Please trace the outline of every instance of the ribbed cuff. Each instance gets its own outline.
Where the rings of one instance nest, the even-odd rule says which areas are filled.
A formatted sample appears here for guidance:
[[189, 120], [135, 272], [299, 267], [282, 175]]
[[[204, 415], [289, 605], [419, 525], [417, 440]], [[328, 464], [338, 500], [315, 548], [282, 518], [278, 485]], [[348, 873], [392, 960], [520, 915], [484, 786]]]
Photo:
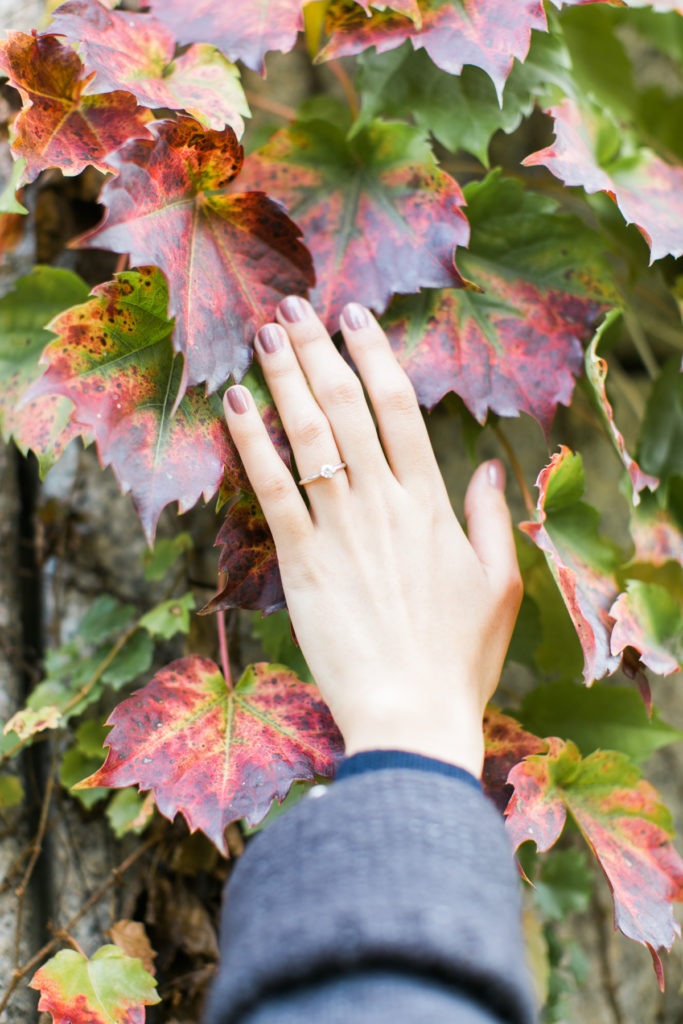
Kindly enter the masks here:
[[336, 773], [336, 781], [378, 770], [402, 768], [434, 773], [461, 780], [481, 792], [481, 781], [468, 771], [463, 768], [447, 762], [406, 751], [381, 749], [360, 752], [342, 761]]

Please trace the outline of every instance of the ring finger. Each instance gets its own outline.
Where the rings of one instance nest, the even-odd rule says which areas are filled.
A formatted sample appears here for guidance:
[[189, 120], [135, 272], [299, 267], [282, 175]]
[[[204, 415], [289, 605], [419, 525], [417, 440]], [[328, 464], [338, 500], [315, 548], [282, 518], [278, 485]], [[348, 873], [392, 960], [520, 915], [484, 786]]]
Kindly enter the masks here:
[[[265, 324], [257, 333], [255, 346], [263, 372], [293, 450], [298, 470], [302, 479], [317, 475], [326, 466], [338, 466], [342, 460], [328, 420], [318, 405], [311, 391], [286, 333], [279, 324]], [[317, 513], [330, 510], [339, 511], [339, 499], [350, 490], [346, 473], [340, 470], [329, 478], [323, 476], [305, 485], [314, 519]]]

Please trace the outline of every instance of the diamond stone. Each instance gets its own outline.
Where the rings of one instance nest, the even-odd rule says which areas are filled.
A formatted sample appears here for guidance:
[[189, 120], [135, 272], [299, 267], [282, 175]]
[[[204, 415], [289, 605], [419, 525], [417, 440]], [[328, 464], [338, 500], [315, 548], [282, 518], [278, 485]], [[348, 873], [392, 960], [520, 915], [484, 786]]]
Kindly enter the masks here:
[[328, 479], [334, 476], [335, 469], [332, 465], [328, 464], [324, 464], [321, 468], [320, 473], [321, 476]]

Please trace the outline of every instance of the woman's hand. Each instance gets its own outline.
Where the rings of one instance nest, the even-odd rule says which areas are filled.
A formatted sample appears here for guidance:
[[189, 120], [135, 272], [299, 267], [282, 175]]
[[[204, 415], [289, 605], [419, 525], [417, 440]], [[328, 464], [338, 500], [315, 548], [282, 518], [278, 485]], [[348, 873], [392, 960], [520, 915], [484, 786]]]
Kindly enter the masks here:
[[279, 304], [276, 323], [260, 328], [254, 348], [288, 436], [302, 477], [316, 475], [324, 464], [346, 463], [347, 469], [305, 485], [311, 508], [274, 448], [247, 389], [238, 385], [227, 390], [225, 404], [228, 426], [274, 537], [289, 611], [301, 649], [343, 735], [348, 755], [367, 749], [401, 749], [448, 761], [480, 775], [483, 762], [482, 716], [486, 704], [496, 687], [520, 603], [522, 590], [504, 490], [504, 470], [497, 460], [481, 465], [473, 475], [464, 501], [469, 540], [453, 513], [411, 383], [398, 364], [380, 327], [365, 308], [352, 303], [342, 312], [341, 331], [370, 398], [378, 422], [381, 444], [359, 380], [339, 354], [308, 301], [291, 296]]

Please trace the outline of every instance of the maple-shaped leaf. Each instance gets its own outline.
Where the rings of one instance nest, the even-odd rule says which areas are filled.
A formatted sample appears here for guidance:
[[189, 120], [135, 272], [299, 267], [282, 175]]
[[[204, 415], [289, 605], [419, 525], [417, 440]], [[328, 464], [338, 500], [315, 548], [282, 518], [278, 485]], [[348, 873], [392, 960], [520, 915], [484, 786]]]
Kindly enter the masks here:
[[315, 775], [330, 776], [343, 750], [342, 739], [315, 685], [300, 681], [292, 671], [282, 666], [258, 663], [248, 667], [234, 689], [229, 689], [218, 667], [208, 659], [195, 656], [177, 660], [158, 672], [150, 683], [112, 711], [107, 723], [114, 726], [106, 741], [110, 751], [102, 768], [79, 786], [89, 788], [102, 785], [115, 788], [137, 784], [141, 790], [152, 790], [159, 811], [171, 820], [180, 810], [192, 831], [200, 828], [226, 856], [224, 832], [229, 823], [244, 817], [251, 827], [263, 819], [275, 798], [282, 803], [294, 780], [313, 780]]
[[62, 950], [44, 964], [34, 975], [28, 985], [41, 993], [37, 1011], [50, 1013], [54, 1024], [145, 1024], [145, 1006], [158, 1003], [160, 998], [156, 990], [156, 981], [143, 966], [139, 959], [126, 956], [117, 945], [104, 945], [89, 959], [74, 950]]
[[252, 610], [260, 610], [266, 615], [286, 606], [274, 541], [255, 494], [247, 492], [236, 495], [227, 507], [226, 516], [215, 543], [222, 546], [219, 558], [219, 571], [226, 573], [227, 577], [225, 587], [201, 610], [200, 615], [235, 607]]
[[274, 50], [286, 53], [293, 48], [299, 31], [303, 28], [303, 6], [309, 0], [251, 0], [247, 3], [220, 4], [213, 0], [197, 0], [190, 8], [181, 0], [148, 0], [153, 13], [169, 27], [178, 43], [212, 43], [232, 61], [241, 60], [247, 67], [265, 74], [265, 54]]
[[88, 70], [97, 72], [86, 88], [87, 94], [102, 93], [122, 89], [132, 93], [141, 105], [154, 108], [184, 109], [210, 128], [221, 129], [228, 123], [240, 137], [244, 129], [242, 115], [249, 116], [249, 110], [236, 67], [227, 61], [212, 45], [193, 45], [175, 60], [175, 39], [166, 25], [150, 15], [109, 10], [96, 0], [68, 0], [54, 12], [51, 31], [80, 44], [79, 52]]
[[615, 622], [611, 637], [611, 649], [614, 654], [619, 654], [627, 647], [632, 646], [638, 651], [643, 664], [659, 675], [666, 675], [679, 671], [683, 663], [683, 608], [674, 595], [663, 586], [638, 580], [628, 580], [626, 593], [622, 593], [609, 611]]
[[524, 190], [519, 182], [502, 178], [497, 170], [480, 183], [468, 185], [465, 190], [472, 233], [468, 250], [456, 254], [461, 273], [484, 290], [450, 289], [395, 301], [383, 321], [394, 351], [410, 377], [421, 404], [431, 409], [449, 390], [457, 393], [480, 424], [485, 421], [489, 410], [506, 417], [528, 412], [548, 431], [558, 402], [568, 406], [583, 362], [582, 340], [591, 337], [596, 319], [617, 298], [601, 240], [576, 217], [558, 213], [556, 201]]
[[203, 387], [188, 390], [173, 413], [181, 384], [182, 359], [174, 354], [171, 342], [172, 322], [167, 317], [168, 290], [163, 275], [156, 267], [121, 273], [112, 281], [96, 286], [88, 302], [67, 310], [48, 325], [59, 337], [46, 348], [43, 359], [48, 368], [27, 393], [30, 399], [56, 392], [73, 402], [72, 420], [94, 436], [102, 466], [111, 465], [123, 492], [130, 492], [150, 544], [161, 510], [175, 500], [183, 512], [194, 505], [202, 493], [207, 501], [220, 485], [225, 467], [236, 474], [241, 470], [239, 460], [226, 428], [219, 398], [205, 396]]
[[230, 126], [220, 132], [206, 129], [192, 118], [182, 117], [177, 121], [166, 120], [154, 123], [154, 141], [132, 140], [109, 159], [119, 173], [104, 186], [100, 200], [108, 208], [102, 224], [71, 245], [130, 253], [131, 264], [155, 264], [165, 272], [170, 290], [170, 314], [176, 316], [174, 346], [185, 355], [184, 386], [206, 381], [208, 390], [215, 391], [232, 373], [239, 381], [251, 362], [253, 337], [260, 324], [273, 317], [275, 304], [286, 294], [304, 292], [314, 281], [310, 255], [299, 239], [301, 232], [276, 202], [259, 191], [224, 192], [242, 168], [243, 150]]
[[482, 777], [482, 783], [485, 793], [496, 805], [500, 811], [504, 813], [513, 789], [506, 783], [510, 770], [527, 756], [547, 749], [547, 742], [524, 729], [517, 720], [501, 712], [496, 706], [488, 704], [483, 720], [485, 747], [485, 756]]
[[545, 554], [579, 638], [584, 656], [584, 681], [589, 685], [595, 680], [615, 671], [620, 661], [609, 650], [613, 621], [609, 612], [620, 591], [614, 575], [619, 559], [614, 546], [598, 534], [599, 516], [595, 509], [581, 500], [585, 479], [581, 457], [563, 445], [538, 476], [536, 483], [539, 493], [537, 505], [537, 521], [521, 523], [520, 527]]
[[15, 137], [12, 147], [14, 154], [27, 160], [22, 180], [29, 183], [46, 167], [59, 167], [65, 175], [76, 175], [90, 164], [105, 172], [113, 169], [105, 156], [131, 138], [150, 138], [145, 124], [148, 113], [139, 107], [130, 92], [119, 91], [103, 95], [87, 95], [85, 91], [90, 79], [75, 51], [52, 34], [35, 35], [9, 31], [7, 41], [0, 41], [0, 67], [21, 94], [24, 106], [13, 122]]
[[262, 188], [284, 204], [301, 229], [314, 260], [317, 284], [310, 299], [331, 330], [338, 330], [338, 317], [345, 303], [354, 300], [382, 313], [394, 292], [416, 292], [420, 286], [439, 287], [462, 283], [453, 263], [455, 246], [468, 244], [468, 223], [460, 208], [465, 202], [458, 183], [438, 168], [424, 131], [405, 124], [374, 121], [349, 140], [345, 127], [319, 119], [299, 122], [276, 133], [264, 148], [248, 157], [243, 175], [250, 187]]
[[606, 360], [596, 354], [603, 338], [620, 314], [616, 311], [608, 315], [598, 329], [585, 354], [585, 363], [586, 377], [594, 399], [595, 404], [605, 424], [610, 437], [629, 475], [632, 487], [633, 504], [637, 505], [640, 500], [640, 492], [646, 488], [653, 492], [659, 485], [659, 479], [644, 472], [627, 451], [625, 441], [614, 420], [612, 405], [607, 397], [606, 382], [608, 368]]
[[569, 810], [598, 860], [613, 893], [615, 925], [628, 937], [649, 946], [661, 985], [663, 977], [657, 950], [662, 947], [669, 949], [680, 928], [673, 916], [671, 902], [683, 900], [683, 862], [670, 841], [673, 835], [672, 818], [655, 789], [640, 777], [640, 772], [623, 753], [598, 750], [583, 760], [573, 743], [551, 738], [547, 754], [534, 754], [511, 770], [508, 780], [515, 789], [507, 809], [506, 827], [515, 847], [528, 840], [533, 840], [540, 851], [548, 850], [560, 836]]
[[23, 454], [32, 449], [38, 459], [41, 475], [58, 459], [66, 445], [81, 432], [79, 427], [69, 422], [71, 402], [57, 395], [50, 395], [31, 401], [19, 408], [18, 404], [31, 384], [39, 378], [43, 370], [39, 363], [40, 356], [53, 335], [44, 326], [64, 309], [87, 299], [88, 287], [76, 274], [64, 269], [36, 265], [30, 273], [16, 282], [14, 289], [0, 300], [0, 430], [5, 441], [12, 437]]
[[599, 161], [598, 154], [600, 142], [601, 120], [594, 112], [582, 110], [574, 100], [567, 98], [547, 111], [554, 120], [555, 140], [554, 144], [527, 157], [522, 163], [527, 166], [544, 165], [567, 185], [583, 187], [587, 193], [605, 192], [616, 202], [626, 222], [636, 224], [650, 246], [652, 262], [670, 253], [675, 256], [683, 256], [683, 219], [677, 212], [683, 196], [683, 167], [670, 165], [646, 148], [612, 159], [603, 167]]

